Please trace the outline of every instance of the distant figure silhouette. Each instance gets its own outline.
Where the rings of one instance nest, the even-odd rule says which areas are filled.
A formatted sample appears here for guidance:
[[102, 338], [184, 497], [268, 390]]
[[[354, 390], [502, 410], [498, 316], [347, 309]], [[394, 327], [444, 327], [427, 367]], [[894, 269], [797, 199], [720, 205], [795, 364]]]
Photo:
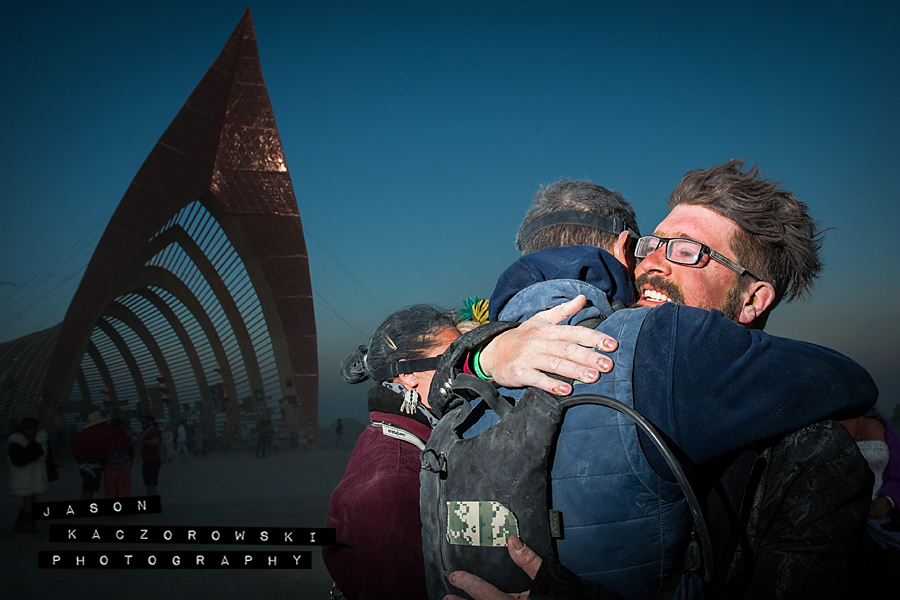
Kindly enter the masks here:
[[343, 433], [343, 424], [341, 419], [338, 419], [335, 431], [335, 448], [344, 448], [342, 439]]
[[178, 457], [183, 453], [187, 459], [191, 458], [188, 448], [188, 435], [184, 420], [182, 420], [177, 429], [177, 439], [176, 446], [177, 444], [176, 457]]
[[256, 458], [260, 458], [260, 452], [262, 453], [262, 457], [265, 458], [267, 449], [269, 429], [267, 418], [259, 421], [258, 425], [259, 435], [256, 450]]

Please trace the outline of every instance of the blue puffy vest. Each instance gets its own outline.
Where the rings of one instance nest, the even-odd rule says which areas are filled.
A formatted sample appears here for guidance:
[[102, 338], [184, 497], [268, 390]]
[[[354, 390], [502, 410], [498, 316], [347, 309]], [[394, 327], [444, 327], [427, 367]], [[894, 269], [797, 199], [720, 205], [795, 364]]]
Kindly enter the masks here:
[[[630, 599], [650, 598], [669, 573], [680, 568], [690, 530], [690, 515], [680, 486], [657, 475], [645, 457], [634, 422], [624, 414], [602, 407], [587, 405], [572, 407], [565, 415], [557, 443], [551, 471], [552, 506], [563, 513], [565, 539], [557, 541], [558, 556], [562, 564], [584, 578], [603, 584]], [[619, 340], [619, 350], [612, 356], [615, 366], [611, 373], [602, 375], [598, 383], [575, 386], [574, 394], [591, 393], [609, 396], [634, 407], [632, 379], [635, 346], [641, 324], [650, 309], [619, 310], [597, 328]], [[648, 447], [646, 452], [656, 452], [655, 447]]]
[[[562, 564], [580, 576], [608, 587], [631, 599], [651, 598], [671, 573], [680, 571], [691, 528], [690, 513], [679, 485], [658, 476], [645, 457], [634, 421], [619, 412], [601, 406], [586, 405], [572, 407], [565, 414], [558, 437], [549, 454], [551, 508], [562, 512], [563, 538], [556, 540], [557, 556]], [[596, 328], [619, 340], [618, 350], [611, 355], [616, 367], [594, 384], [576, 384], [574, 394], [600, 394], [614, 398], [630, 407], [634, 406], [632, 380], [635, 346], [642, 322], [650, 309], [627, 309], [613, 313]], [[453, 428], [461, 438], [473, 439], [503, 422], [481, 402], [471, 410], [466, 406], [447, 416], [431, 437], [436, 442], [439, 428], [452, 416]], [[517, 468], [515, 455], [504, 464], [494, 464], [491, 456], [472, 466], [473, 478], [490, 478], [492, 470]], [[544, 293], [540, 291], [524, 299], [535, 311], [548, 305]], [[446, 519], [447, 515], [428, 514], [426, 478], [423, 473], [422, 518]], [[603, 317], [612, 312], [604, 296], [590, 299]], [[501, 394], [519, 400], [525, 390], [501, 390]], [[488, 551], [506, 553], [505, 546], [481, 551], [487, 556]], [[536, 286], [550, 288], [562, 282], [548, 282]], [[510, 437], [526, 435], [509, 427]], [[648, 444], [647, 452], [657, 452], [656, 448]], [[494, 500], [472, 496], [471, 500]], [[523, 589], [503, 590], [517, 593]]]

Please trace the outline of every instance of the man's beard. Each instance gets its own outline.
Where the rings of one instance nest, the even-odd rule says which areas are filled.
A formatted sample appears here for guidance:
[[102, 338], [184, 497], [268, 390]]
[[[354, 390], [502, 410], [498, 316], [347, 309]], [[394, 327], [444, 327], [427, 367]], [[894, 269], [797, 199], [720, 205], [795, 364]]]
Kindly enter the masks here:
[[737, 323], [742, 309], [742, 291], [739, 286], [736, 284], [730, 288], [719, 310], [729, 319]]
[[[641, 287], [646, 285], [663, 293], [674, 303], [680, 305], [686, 305], [685, 297], [679, 285], [658, 275], [652, 275], [648, 273], [644, 273], [635, 280], [635, 286], [639, 295], [638, 302], [642, 298]], [[721, 306], [708, 307], [700, 306], [705, 309], [718, 309], [730, 320], [737, 322], [741, 311], [742, 304], [741, 291], [736, 283], [729, 289]]]

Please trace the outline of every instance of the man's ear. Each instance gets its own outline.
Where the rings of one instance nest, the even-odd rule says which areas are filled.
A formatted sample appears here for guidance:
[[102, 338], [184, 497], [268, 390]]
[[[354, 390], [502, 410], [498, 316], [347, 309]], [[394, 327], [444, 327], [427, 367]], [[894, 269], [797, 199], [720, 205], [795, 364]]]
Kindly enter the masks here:
[[775, 292], [774, 287], [770, 283], [762, 281], [754, 281], [745, 291], [743, 296], [744, 300], [739, 318], [739, 322], [749, 329], [762, 329], [768, 316], [768, 312], [775, 300]]
[[636, 267], [636, 260], [634, 254], [634, 250], [636, 241], [628, 231], [624, 231], [619, 234], [613, 248], [613, 254], [618, 261], [625, 267], [632, 276]]

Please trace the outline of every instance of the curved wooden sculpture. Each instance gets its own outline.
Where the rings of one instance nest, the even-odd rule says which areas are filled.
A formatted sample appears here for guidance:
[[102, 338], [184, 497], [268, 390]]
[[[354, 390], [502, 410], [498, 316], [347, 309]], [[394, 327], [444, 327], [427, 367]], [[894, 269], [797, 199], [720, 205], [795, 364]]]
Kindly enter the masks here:
[[[285, 423], [298, 439], [316, 444], [318, 379], [315, 324], [307, 255], [299, 212], [260, 65], [251, 15], [248, 9], [218, 57], [141, 166], [105, 230], [65, 316], [44, 379], [38, 415], [52, 422], [72, 391], [86, 407], [93, 405], [81, 366], [94, 364], [112, 382], [109, 360], [91, 339], [98, 335], [108, 342], [105, 347], [122, 365], [120, 377], [132, 378], [135, 401], [146, 411], [151, 409], [147, 390], [156, 390], [169, 405], [167, 417], [179, 419], [181, 402], [200, 402], [207, 417], [216, 410], [209, 386], [220, 385], [226, 390], [229, 429], [243, 421], [255, 423], [263, 415], [259, 408], [279, 402], [285, 409]], [[115, 413], [122, 401], [110, 396], [110, 409]]]

